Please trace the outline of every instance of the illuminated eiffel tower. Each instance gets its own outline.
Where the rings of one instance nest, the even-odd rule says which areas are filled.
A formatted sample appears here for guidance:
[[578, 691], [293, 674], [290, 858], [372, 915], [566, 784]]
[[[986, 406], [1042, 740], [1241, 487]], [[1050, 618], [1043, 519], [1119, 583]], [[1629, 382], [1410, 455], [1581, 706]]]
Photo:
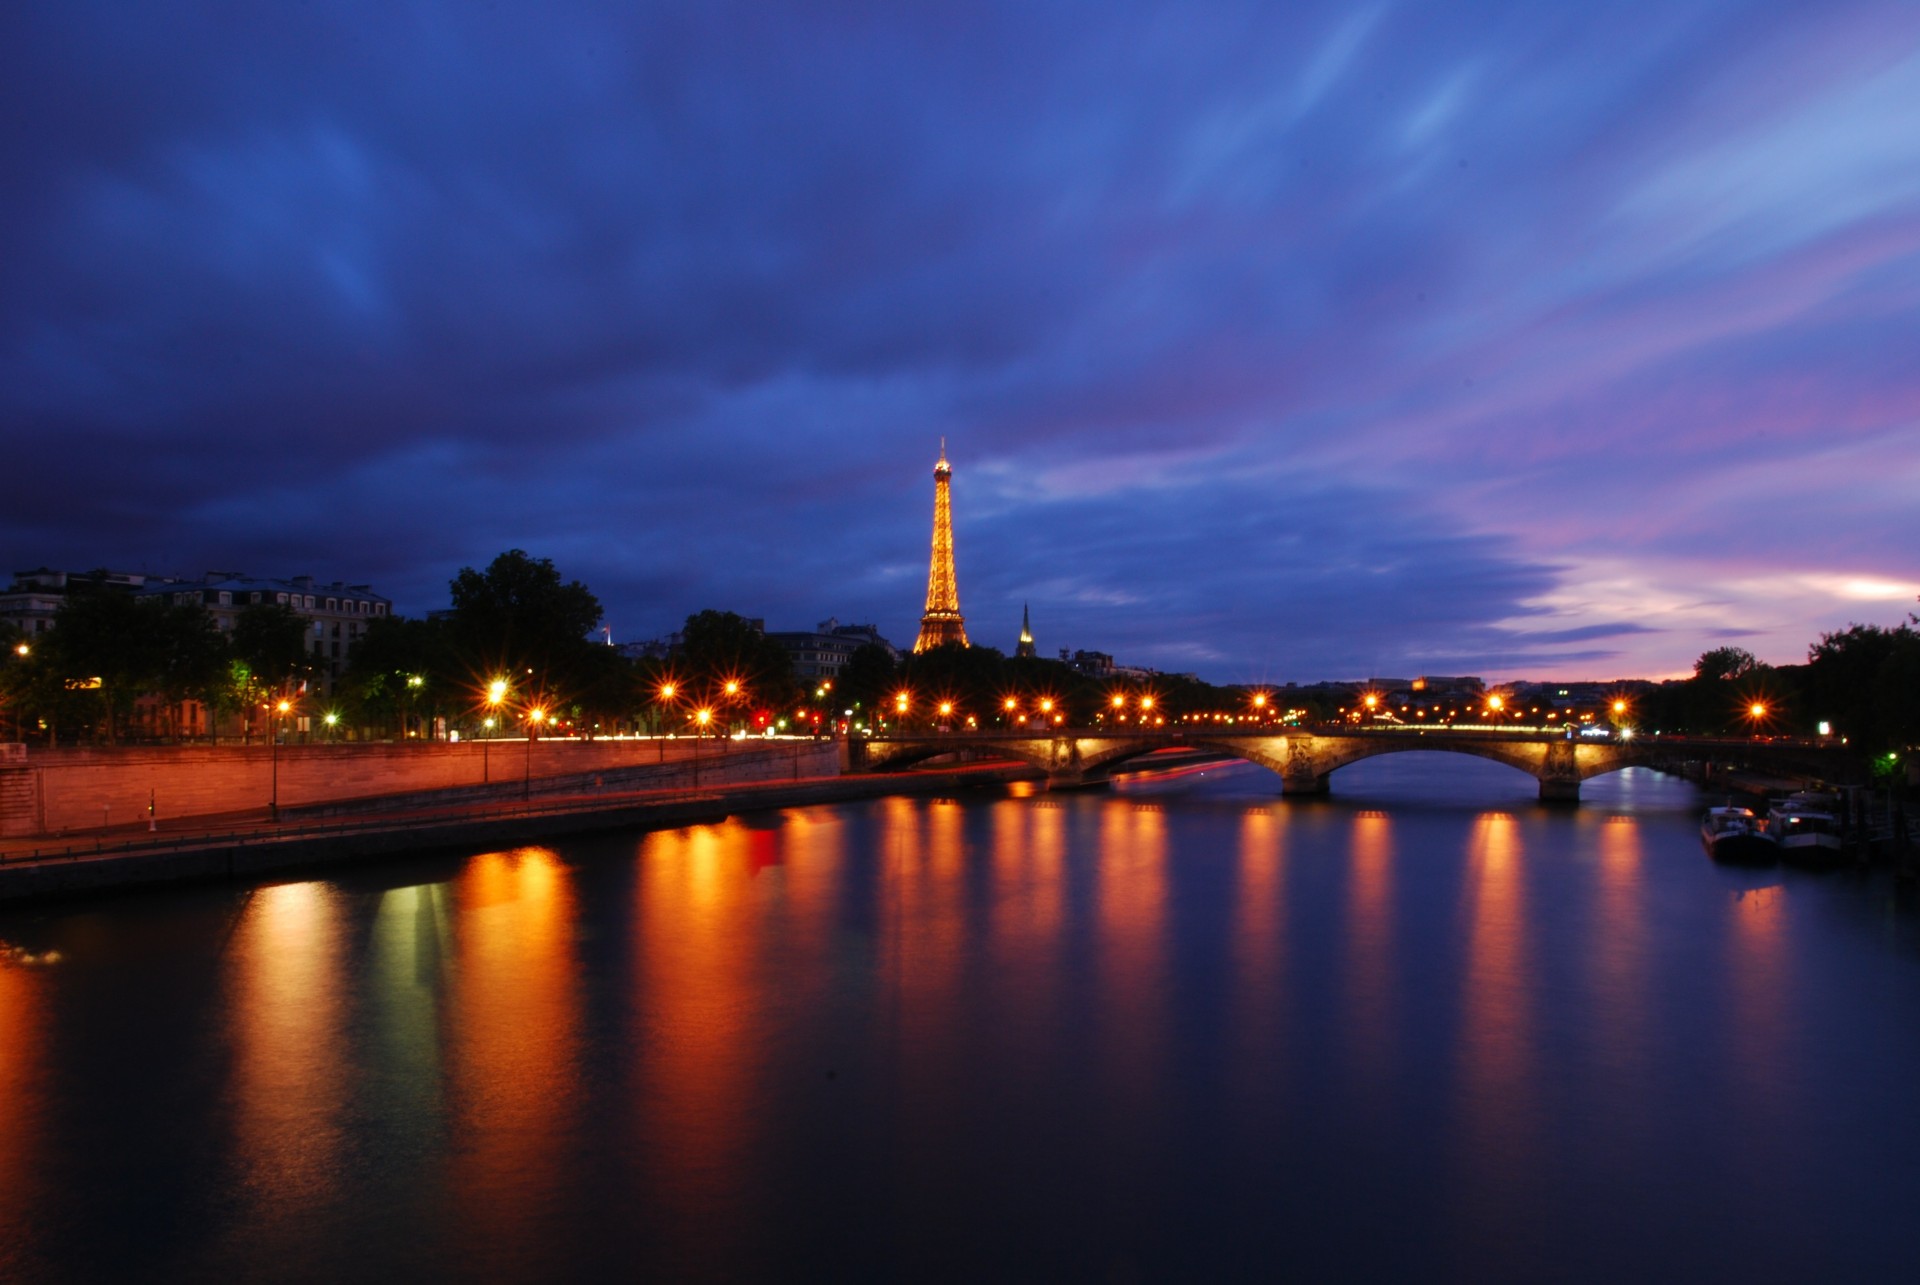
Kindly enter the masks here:
[[950, 503], [951, 466], [946, 459], [942, 437], [940, 457], [935, 467], [935, 504], [932, 549], [926, 603], [919, 634], [913, 648], [916, 653], [949, 643], [968, 644], [959, 604], [954, 566]]

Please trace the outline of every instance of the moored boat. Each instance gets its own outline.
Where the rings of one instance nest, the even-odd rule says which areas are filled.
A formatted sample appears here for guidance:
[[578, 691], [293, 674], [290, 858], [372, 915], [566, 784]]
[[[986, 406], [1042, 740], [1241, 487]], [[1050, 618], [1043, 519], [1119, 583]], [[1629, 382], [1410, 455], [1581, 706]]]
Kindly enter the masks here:
[[1843, 858], [1843, 839], [1832, 796], [1802, 791], [1776, 803], [1770, 808], [1767, 828], [1775, 840], [1783, 859], [1806, 864], [1833, 864]]
[[1709, 855], [1718, 861], [1765, 865], [1778, 859], [1778, 845], [1767, 831], [1764, 821], [1757, 819], [1750, 808], [1731, 806], [1709, 808], [1702, 824], [1702, 842]]

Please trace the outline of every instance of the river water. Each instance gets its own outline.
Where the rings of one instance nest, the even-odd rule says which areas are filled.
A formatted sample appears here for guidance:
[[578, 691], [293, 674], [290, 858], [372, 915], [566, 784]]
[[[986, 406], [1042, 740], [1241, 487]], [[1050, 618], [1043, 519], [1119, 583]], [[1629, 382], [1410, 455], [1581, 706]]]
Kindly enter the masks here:
[[1531, 779], [1478, 759], [1402, 754], [1343, 769], [1331, 801], [1282, 802], [1264, 770], [1234, 765], [1055, 797], [1026, 790], [792, 810], [710, 826], [403, 862], [307, 882], [181, 890], [0, 915], [0, 1279], [1006, 1279], [1829, 1280], [1915, 1278], [1920, 1180], [1920, 929], [1888, 885], [1859, 875], [1719, 869], [1699, 849], [1695, 789], [1641, 768], [1589, 782], [1579, 810], [1539, 808]]

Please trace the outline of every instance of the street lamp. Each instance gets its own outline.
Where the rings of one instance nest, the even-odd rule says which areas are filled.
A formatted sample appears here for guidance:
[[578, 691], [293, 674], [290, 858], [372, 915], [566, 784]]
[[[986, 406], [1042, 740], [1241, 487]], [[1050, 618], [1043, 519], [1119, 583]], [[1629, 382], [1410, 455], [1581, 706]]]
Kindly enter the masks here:
[[488, 683], [485, 694], [485, 702], [489, 715], [483, 720], [483, 727], [487, 734], [483, 739], [483, 784], [490, 783], [490, 742], [497, 728], [499, 708], [508, 695], [509, 685], [505, 677], [496, 677]]
[[526, 769], [524, 779], [523, 798], [530, 801], [531, 777], [531, 758], [538, 727], [546, 718], [546, 712], [542, 707], [536, 706], [528, 711], [528, 731], [526, 747]]
[[291, 709], [291, 703], [283, 697], [272, 707], [277, 716], [271, 729], [270, 744], [270, 821], [278, 823], [277, 786], [277, 753], [280, 731], [280, 720]]
[[695, 739], [695, 748], [693, 762], [693, 785], [697, 790], [701, 743], [713, 718], [713, 710], [709, 707], [702, 707], [695, 711], [694, 718], [698, 728]]

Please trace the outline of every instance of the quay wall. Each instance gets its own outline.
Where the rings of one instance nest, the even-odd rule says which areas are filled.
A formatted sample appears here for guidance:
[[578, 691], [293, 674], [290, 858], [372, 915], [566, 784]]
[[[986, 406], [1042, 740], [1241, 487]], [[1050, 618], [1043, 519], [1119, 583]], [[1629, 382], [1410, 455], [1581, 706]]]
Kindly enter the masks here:
[[[580, 833], [718, 823], [741, 813], [870, 799], [890, 795], [946, 795], [1033, 778], [1033, 770], [1022, 765], [889, 775], [866, 775], [724, 784], [709, 790], [703, 770], [701, 790], [677, 794], [575, 799], [546, 811], [537, 803], [529, 810], [487, 808], [436, 814], [371, 817], [299, 827], [290, 833], [263, 826], [245, 834], [181, 838], [92, 856], [49, 857], [0, 862], [0, 905], [76, 897], [171, 883], [299, 877], [334, 867], [437, 851], [490, 850]], [[832, 755], [834, 747], [825, 745], [809, 753]]]
[[316, 815], [334, 804], [412, 794], [411, 807], [431, 802], [418, 796], [446, 792], [447, 801], [498, 797], [515, 792], [550, 794], [566, 780], [618, 773], [629, 789], [831, 775], [839, 771], [837, 745], [809, 740], [697, 741], [690, 738], [583, 739], [536, 740], [530, 749], [524, 740], [450, 743], [313, 745], [247, 746], [108, 747], [41, 750], [9, 745], [0, 757], [0, 837], [51, 836], [145, 821], [151, 799], [157, 820], [264, 811], [275, 797], [282, 813]]

